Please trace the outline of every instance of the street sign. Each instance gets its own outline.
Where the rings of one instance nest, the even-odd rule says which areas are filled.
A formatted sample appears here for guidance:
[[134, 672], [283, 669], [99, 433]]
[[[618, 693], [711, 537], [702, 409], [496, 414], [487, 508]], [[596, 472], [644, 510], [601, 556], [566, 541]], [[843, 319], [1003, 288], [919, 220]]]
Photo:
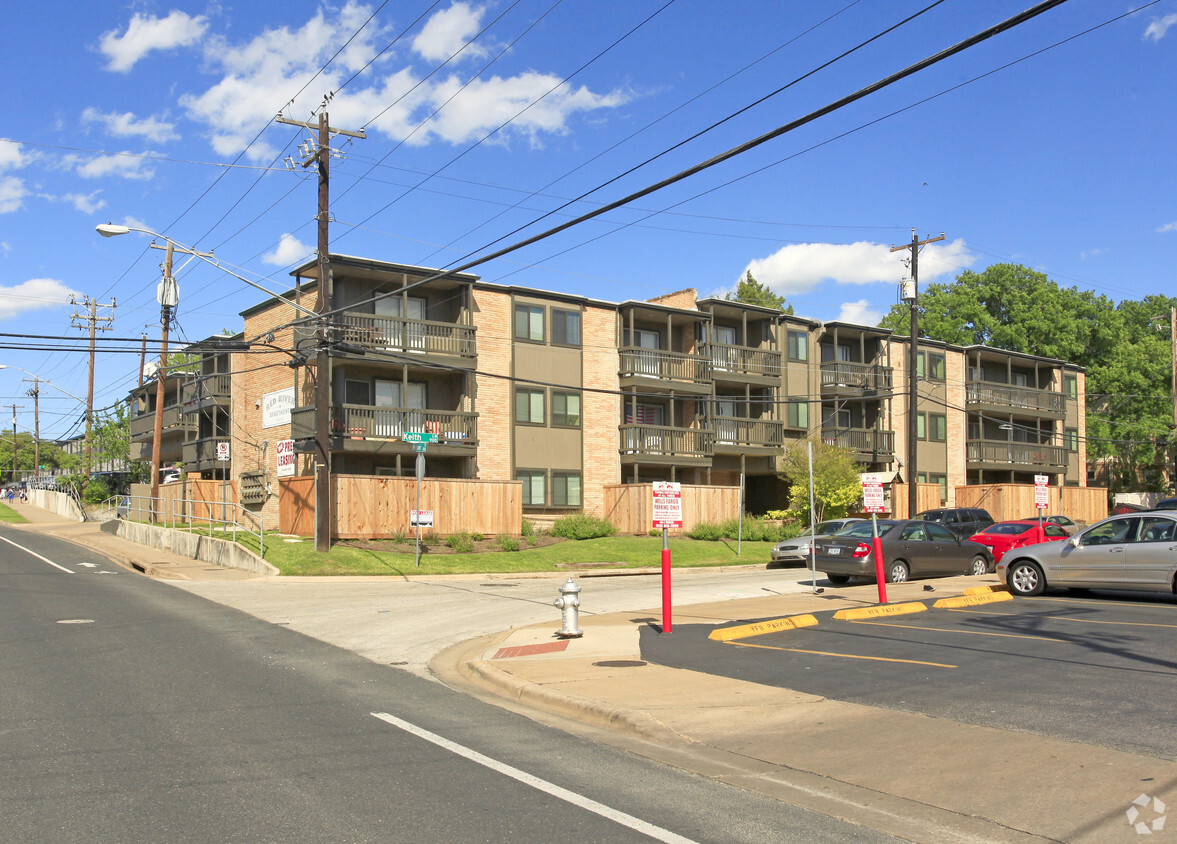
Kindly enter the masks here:
[[863, 474], [862, 480], [864, 512], [871, 513], [885, 513], [885, 500], [881, 478], [877, 475]]
[[230, 442], [218, 442], [216, 445], [216, 459], [219, 461], [226, 461], [230, 460]]
[[410, 510], [410, 527], [434, 527], [434, 510]]
[[422, 453], [426, 452], [428, 443], [423, 442], [412, 442], [414, 452]]
[[1049, 505], [1049, 476], [1045, 475], [1035, 475], [1035, 507], [1038, 509], [1046, 509]]
[[438, 440], [438, 434], [434, 433], [420, 432], [404, 432], [401, 438], [403, 442], [416, 444], [421, 443], [436, 443]]
[[652, 485], [652, 520], [654, 529], [682, 528], [681, 483], [676, 483], [654, 481]]

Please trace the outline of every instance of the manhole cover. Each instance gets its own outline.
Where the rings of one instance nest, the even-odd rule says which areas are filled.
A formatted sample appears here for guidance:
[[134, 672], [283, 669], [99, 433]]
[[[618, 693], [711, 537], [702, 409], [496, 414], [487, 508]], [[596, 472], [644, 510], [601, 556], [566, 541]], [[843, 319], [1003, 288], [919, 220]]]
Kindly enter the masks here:
[[593, 663], [594, 666], [601, 667], [615, 667], [619, 668], [634, 667], [642, 667], [647, 665], [646, 661], [636, 660], [604, 660]]

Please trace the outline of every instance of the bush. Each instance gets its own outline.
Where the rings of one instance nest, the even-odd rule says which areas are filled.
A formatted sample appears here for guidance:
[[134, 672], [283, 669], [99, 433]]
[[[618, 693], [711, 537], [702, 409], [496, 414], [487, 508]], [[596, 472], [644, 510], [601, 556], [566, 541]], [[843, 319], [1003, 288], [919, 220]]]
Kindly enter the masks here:
[[101, 479], [93, 479], [84, 487], [83, 498], [84, 502], [88, 504], [97, 504], [106, 500], [111, 497], [111, 492], [106, 482]]
[[718, 541], [724, 537], [723, 529], [721, 525], [711, 522], [699, 522], [686, 533], [690, 538], [702, 541]]
[[447, 536], [443, 543], [448, 547], [459, 553], [468, 553], [474, 551], [474, 544], [475, 540], [473, 535], [466, 532], [459, 532]]
[[535, 528], [532, 522], [523, 519], [521, 529], [522, 536], [529, 541], [533, 540], [536, 534]]
[[551, 535], [568, 539], [581, 540], [612, 536], [616, 534], [616, 528], [607, 520], [593, 516], [582, 514], [571, 514], [558, 518], [551, 528]]
[[495, 544], [503, 551], [518, 551], [520, 546], [519, 541], [509, 535], [503, 534], [496, 537]]

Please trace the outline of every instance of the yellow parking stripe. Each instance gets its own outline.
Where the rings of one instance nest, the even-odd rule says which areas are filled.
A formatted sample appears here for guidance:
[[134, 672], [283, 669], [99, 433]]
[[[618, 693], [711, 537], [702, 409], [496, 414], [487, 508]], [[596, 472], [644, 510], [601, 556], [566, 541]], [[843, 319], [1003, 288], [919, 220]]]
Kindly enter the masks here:
[[927, 630], [937, 632], [956, 633], [966, 635], [988, 636], [1012, 638], [1022, 638], [1040, 641], [1053, 641], [1062, 642], [1066, 640], [1049, 637], [1018, 634], [1012, 634], [983, 631], [974, 631], [899, 624], [890, 622], [853, 621], [852, 624], [868, 624], [880, 626], [919, 630]]
[[955, 669], [959, 666], [924, 661], [879, 657], [822, 651], [761, 645], [742, 641], [727, 641], [725, 644], [798, 653], [874, 661], [920, 665], [932, 667]]

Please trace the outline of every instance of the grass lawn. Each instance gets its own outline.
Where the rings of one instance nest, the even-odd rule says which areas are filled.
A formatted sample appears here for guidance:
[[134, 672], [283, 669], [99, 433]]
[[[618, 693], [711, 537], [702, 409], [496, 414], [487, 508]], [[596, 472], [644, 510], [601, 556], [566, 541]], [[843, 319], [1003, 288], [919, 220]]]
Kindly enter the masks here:
[[28, 523], [28, 519], [18, 513], [10, 507], [0, 503], [0, 522], [20, 524], [21, 523]]
[[[636, 568], [661, 566], [661, 537], [625, 536], [576, 541], [567, 540], [540, 547], [523, 547], [518, 551], [453, 553], [441, 546], [422, 547], [420, 567], [416, 567], [413, 552], [403, 553], [404, 545], [387, 545], [397, 550], [378, 550], [379, 542], [368, 542], [363, 548], [338, 543], [326, 554], [315, 553], [313, 540], [306, 539], [293, 544], [277, 536], [266, 535], [265, 559], [286, 575], [386, 575], [545, 572], [581, 571], [602, 568]], [[767, 564], [772, 542], [744, 542], [739, 557], [735, 540], [707, 541], [673, 538], [669, 542], [673, 567], [700, 567], [747, 564]]]

